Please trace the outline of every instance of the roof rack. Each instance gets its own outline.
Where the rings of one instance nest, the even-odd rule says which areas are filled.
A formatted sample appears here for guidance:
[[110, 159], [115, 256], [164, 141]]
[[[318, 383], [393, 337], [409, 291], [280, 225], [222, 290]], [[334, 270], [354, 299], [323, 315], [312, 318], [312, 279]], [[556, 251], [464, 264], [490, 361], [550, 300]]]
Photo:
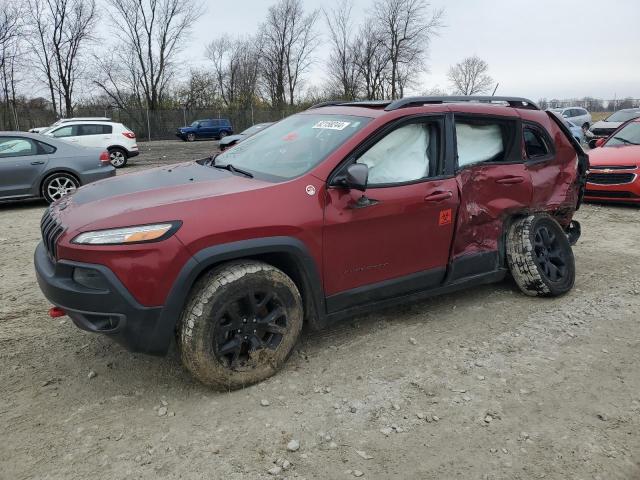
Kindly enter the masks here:
[[428, 104], [459, 103], [457, 102], [493, 103], [507, 103], [510, 107], [523, 109], [540, 110], [537, 104], [525, 98], [517, 97], [489, 96], [427, 96], [425, 97], [409, 97], [393, 101], [385, 107], [385, 111], [391, 111], [406, 107]]
[[428, 104], [438, 104], [463, 102], [478, 103], [505, 103], [514, 108], [540, 110], [537, 104], [525, 98], [517, 97], [487, 96], [427, 96], [423, 97], [409, 97], [396, 100], [358, 101], [344, 101], [336, 100], [319, 103], [310, 107], [309, 110], [329, 106], [346, 106], [378, 108], [384, 107], [385, 111], [391, 111], [406, 107], [410, 107]]

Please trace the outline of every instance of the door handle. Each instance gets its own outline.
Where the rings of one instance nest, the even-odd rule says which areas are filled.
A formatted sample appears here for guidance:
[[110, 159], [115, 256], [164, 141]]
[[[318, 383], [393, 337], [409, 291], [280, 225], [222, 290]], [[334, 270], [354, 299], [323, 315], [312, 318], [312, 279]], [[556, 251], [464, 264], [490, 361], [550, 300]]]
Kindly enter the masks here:
[[438, 202], [443, 201], [449, 199], [454, 195], [451, 191], [446, 191], [444, 192], [440, 191], [429, 195], [424, 198], [424, 201], [429, 202]]
[[30, 165], [42, 165], [46, 162], [42, 161], [34, 161], [30, 163], [32, 164]]
[[523, 183], [524, 181], [524, 177], [518, 176], [506, 176], [508, 177], [503, 177], [496, 180], [496, 183], [501, 184], [508, 184], [506, 185]]

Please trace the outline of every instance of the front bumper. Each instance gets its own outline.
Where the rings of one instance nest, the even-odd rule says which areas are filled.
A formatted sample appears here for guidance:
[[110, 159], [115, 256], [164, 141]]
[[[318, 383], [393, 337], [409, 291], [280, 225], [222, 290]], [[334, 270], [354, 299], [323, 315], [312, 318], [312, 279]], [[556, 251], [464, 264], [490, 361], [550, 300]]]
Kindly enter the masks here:
[[[591, 201], [604, 202], [629, 203], [640, 203], [640, 175], [638, 170], [616, 170], [615, 173], [621, 173], [634, 175], [633, 180], [629, 182], [612, 184], [595, 183], [587, 181], [585, 196], [585, 200]], [[599, 170], [593, 169], [594, 172]]]
[[[130, 351], [161, 355], [165, 354], [169, 346], [165, 336], [158, 335], [158, 327], [163, 307], [146, 307], [139, 304], [127, 290], [112, 271], [103, 265], [90, 264], [64, 260], [54, 262], [50, 259], [41, 241], [36, 249], [34, 259], [37, 281], [45, 297], [54, 305], [63, 309], [77, 327], [90, 332], [107, 334]], [[84, 269], [95, 272], [100, 284], [100, 288], [90, 288], [77, 282], [74, 278], [74, 269]]]

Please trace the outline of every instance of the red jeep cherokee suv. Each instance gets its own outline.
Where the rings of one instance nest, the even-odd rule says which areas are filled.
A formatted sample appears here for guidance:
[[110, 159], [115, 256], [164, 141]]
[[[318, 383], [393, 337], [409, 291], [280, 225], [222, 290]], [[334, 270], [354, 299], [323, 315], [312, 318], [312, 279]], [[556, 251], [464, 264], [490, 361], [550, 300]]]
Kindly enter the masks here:
[[560, 121], [526, 99], [497, 97], [423, 97], [381, 102], [330, 102], [289, 117], [222, 154], [196, 162], [158, 168], [90, 184], [49, 207], [41, 222], [43, 240], [34, 252], [37, 278], [44, 295], [84, 330], [107, 334], [134, 351], [163, 355], [175, 336], [185, 365], [201, 382], [221, 388], [237, 388], [270, 377], [289, 356], [305, 323], [316, 329], [361, 312], [502, 279], [509, 272], [527, 295], [551, 296], [566, 293], [574, 284], [575, 271], [571, 245], [579, 236], [579, 225], [571, 219], [581, 201], [589, 159]]

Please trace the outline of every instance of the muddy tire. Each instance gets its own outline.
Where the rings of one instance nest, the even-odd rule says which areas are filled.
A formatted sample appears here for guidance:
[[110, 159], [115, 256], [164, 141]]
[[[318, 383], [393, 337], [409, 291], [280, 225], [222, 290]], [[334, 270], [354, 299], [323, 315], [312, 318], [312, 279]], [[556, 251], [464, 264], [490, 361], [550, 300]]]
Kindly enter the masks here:
[[301, 296], [294, 282], [283, 272], [268, 264], [254, 261], [237, 261], [225, 264], [205, 274], [194, 286], [181, 319], [178, 333], [182, 362], [195, 378], [205, 384], [221, 390], [238, 389], [261, 381], [275, 374], [287, 359], [298, 339], [303, 323], [303, 306]]
[[529, 296], [539, 296], [550, 297], [562, 295], [572, 289], [575, 281], [575, 265], [573, 253], [567, 237], [561, 226], [551, 217], [547, 215], [533, 215], [516, 220], [511, 226], [506, 241], [507, 261], [513, 277], [520, 289]]

